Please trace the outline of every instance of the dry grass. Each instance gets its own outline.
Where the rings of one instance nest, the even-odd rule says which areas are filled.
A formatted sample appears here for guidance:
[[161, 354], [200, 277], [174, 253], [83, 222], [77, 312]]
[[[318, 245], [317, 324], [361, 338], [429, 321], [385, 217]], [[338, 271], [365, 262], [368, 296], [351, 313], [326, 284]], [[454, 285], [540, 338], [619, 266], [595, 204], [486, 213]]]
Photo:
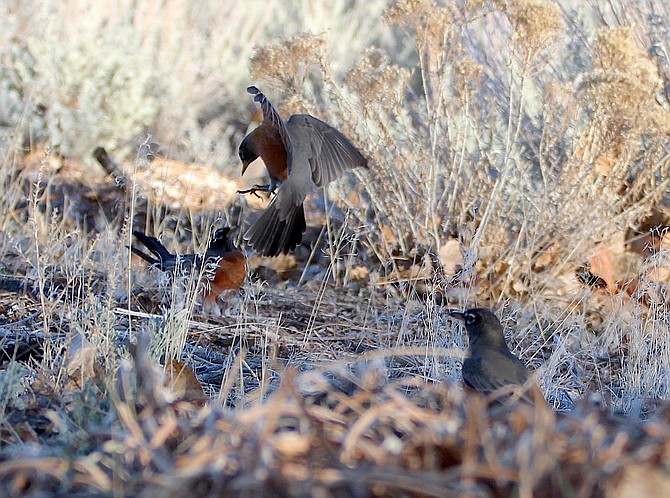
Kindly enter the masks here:
[[[401, 496], [600, 496], [663, 495], [670, 482], [662, 463], [667, 459], [670, 370], [668, 135], [670, 129], [668, 8], [664, 3], [582, 2], [539, 0], [435, 2], [429, 0], [300, 2], [200, 3], [143, 1], [85, 5], [77, 1], [0, 5], [0, 104], [0, 343], [0, 487], [3, 495], [134, 496], [174, 495]], [[263, 202], [238, 196], [237, 144], [259, 116], [243, 90], [250, 82], [262, 87], [282, 113], [309, 112], [342, 129], [370, 158], [371, 170], [353, 173], [308, 200], [306, 243], [291, 256], [269, 260], [249, 255], [250, 276], [241, 293], [206, 308], [199, 301], [199, 279], [165, 278], [143, 267], [127, 249], [134, 228], [160, 236], [170, 251], [202, 251], [214, 226], [248, 224]], [[444, 310], [477, 304], [494, 307], [503, 321], [511, 348], [537, 372], [541, 388], [553, 409], [577, 402], [570, 414], [522, 405], [507, 413], [486, 412], [483, 400], [464, 395], [458, 384], [466, 339]], [[92, 158], [97, 145], [108, 148], [116, 164], [104, 170]]]

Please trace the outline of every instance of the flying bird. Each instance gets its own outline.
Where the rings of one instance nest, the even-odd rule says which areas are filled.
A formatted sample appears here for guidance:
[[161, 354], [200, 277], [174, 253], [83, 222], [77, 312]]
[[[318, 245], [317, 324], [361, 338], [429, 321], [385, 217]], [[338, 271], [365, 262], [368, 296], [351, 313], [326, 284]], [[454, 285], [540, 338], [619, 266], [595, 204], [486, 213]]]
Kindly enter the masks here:
[[306, 227], [303, 203], [306, 196], [316, 186], [323, 187], [338, 177], [348, 169], [358, 167], [368, 168], [367, 160], [361, 153], [343, 134], [324, 122], [308, 114], [293, 114], [284, 122], [269, 100], [255, 86], [249, 86], [246, 91], [254, 96], [254, 101], [259, 102], [263, 113], [263, 122], [245, 137], [239, 147], [239, 156], [243, 164], [242, 175], [253, 161], [260, 157], [266, 166], [270, 179], [270, 185], [257, 185], [250, 189], [238, 192], [256, 194], [257, 190], [276, 193], [269, 205], [245, 234], [245, 238], [254, 250], [265, 257], [289, 253], [299, 245]]

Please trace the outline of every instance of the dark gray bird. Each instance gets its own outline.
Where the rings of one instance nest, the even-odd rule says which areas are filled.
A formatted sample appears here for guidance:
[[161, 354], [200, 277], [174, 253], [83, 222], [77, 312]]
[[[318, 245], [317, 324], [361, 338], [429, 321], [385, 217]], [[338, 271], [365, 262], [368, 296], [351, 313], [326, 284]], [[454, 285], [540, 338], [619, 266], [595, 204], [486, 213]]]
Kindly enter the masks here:
[[356, 167], [367, 167], [367, 160], [353, 144], [341, 133], [322, 121], [308, 114], [292, 114], [285, 123], [267, 98], [255, 86], [246, 89], [261, 106], [264, 118], [262, 123], [244, 138], [239, 148], [239, 156], [243, 164], [242, 175], [252, 162], [261, 156], [270, 177], [270, 185], [257, 186], [239, 193], [254, 193], [258, 190], [272, 192], [281, 184], [276, 195], [262, 214], [245, 234], [245, 238], [256, 251], [266, 257], [291, 252], [301, 242], [306, 226], [303, 204], [306, 195], [316, 186], [323, 187], [335, 179], [348, 169]]
[[510, 352], [505, 340], [501, 323], [491, 310], [484, 308], [474, 308], [461, 312], [451, 312], [449, 315], [463, 320], [469, 337], [469, 357], [464, 360], [462, 368], [463, 381], [466, 386], [480, 393], [487, 395], [501, 388], [512, 385], [524, 385], [530, 376], [530, 372], [520, 360]]

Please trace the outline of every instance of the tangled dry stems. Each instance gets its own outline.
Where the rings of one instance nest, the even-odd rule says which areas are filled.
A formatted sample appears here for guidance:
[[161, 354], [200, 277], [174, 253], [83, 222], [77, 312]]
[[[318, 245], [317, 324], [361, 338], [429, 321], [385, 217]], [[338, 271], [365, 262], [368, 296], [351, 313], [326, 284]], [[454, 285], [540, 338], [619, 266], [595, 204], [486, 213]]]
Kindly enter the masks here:
[[[585, 403], [570, 414], [555, 413], [543, 405], [521, 405], [506, 413], [491, 415], [483, 398], [463, 396], [463, 391], [452, 383], [426, 384], [418, 379], [387, 382], [368, 368], [361, 378], [345, 371], [316, 370], [299, 376], [294, 369], [284, 372], [281, 387], [266, 400], [255, 402], [241, 410], [229, 411], [210, 403], [202, 407], [186, 400], [174, 399], [173, 391], [163, 386], [163, 375], [147, 352], [148, 338], [140, 336], [137, 345], [132, 347], [130, 360], [122, 364], [108, 398], [112, 411], [105, 417], [98, 417], [65, 448], [36, 447], [32, 454], [0, 462], [3, 492], [12, 496], [43, 488], [72, 496], [103, 493], [142, 496], [189, 493], [199, 497], [256, 492], [266, 495], [449, 496], [533, 495], [560, 496], [622, 496], [634, 486], [640, 489], [637, 477], [656, 469], [656, 460], [665, 458], [668, 443], [667, 406], [661, 409], [656, 418], [639, 426], [622, 417], [610, 416], [596, 406]], [[46, 387], [26, 400], [28, 417], [40, 404], [52, 405], [50, 421], [64, 423], [82, 409], [79, 399], [53, 406], [55, 394]], [[88, 379], [95, 386], [105, 385], [105, 377]], [[73, 455], [67, 459], [57, 456], [59, 450]], [[92, 396], [102, 396], [100, 388], [94, 386]]]
[[[207, 20], [175, 1], [164, 23], [150, 24], [153, 2], [135, 2], [133, 26], [92, 16], [78, 52], [75, 33], [67, 57], [55, 46], [33, 39], [6, 56], [2, 71], [2, 146], [0, 216], [3, 283], [15, 290], [2, 298], [0, 341], [7, 358], [0, 376], [3, 409], [0, 475], [4, 494], [216, 494], [414, 496], [538, 494], [623, 496], [666, 489], [667, 418], [668, 326], [667, 192], [668, 164], [667, 33], [657, 27], [670, 17], [665, 5], [654, 4], [654, 16], [624, 3], [590, 4], [586, 12], [613, 25], [588, 32], [565, 13], [584, 6], [542, 1], [441, 3], [420, 0], [364, 11], [369, 2], [337, 3], [350, 44], [334, 46], [332, 30], [285, 29], [289, 36], [276, 39], [270, 21], [294, 27], [299, 19], [317, 23], [318, 7], [306, 13], [251, 10], [243, 20], [224, 6]], [[226, 170], [238, 169], [234, 151], [253, 116], [243, 100], [247, 59], [256, 83], [268, 89], [283, 114], [310, 112], [337, 126], [367, 153], [372, 169], [331, 187], [328, 199], [309, 199], [312, 216], [306, 237], [313, 249], [276, 261], [251, 259], [252, 276], [244, 292], [207, 314], [199, 306], [196, 286], [172, 286], [133, 264], [127, 251], [130, 226], [161, 235], [171, 250], [201, 250], [213, 224], [240, 224], [257, 206], [233, 196], [239, 185], [209, 167], [137, 154], [138, 124], [150, 121], [164, 142], [177, 145], [163, 156], [208, 158]], [[568, 415], [521, 406], [506, 414], [490, 414], [455, 385], [466, 340], [444, 315], [444, 307], [476, 303], [496, 306], [515, 352], [540, 371], [541, 386], [553, 405], [561, 405], [565, 395], [585, 399]], [[91, 168], [89, 148], [112, 143], [121, 159], [116, 179]], [[53, 59], [82, 70], [67, 86], [53, 88]], [[211, 23], [224, 17], [241, 29], [213, 37]], [[182, 51], [171, 51], [182, 28], [198, 34]], [[175, 81], [150, 59], [186, 68]], [[110, 100], [123, 101], [103, 127], [99, 116]], [[352, 66], [337, 58], [344, 50], [362, 54]], [[136, 28], [140, 31], [121, 47], [108, 44]], [[74, 125], [73, 116], [84, 114], [85, 134]], [[162, 40], [145, 53], [141, 38]], [[130, 83], [124, 76], [138, 64], [142, 69]], [[107, 85], [109, 71], [120, 78]], [[33, 298], [15, 293], [30, 288]]]

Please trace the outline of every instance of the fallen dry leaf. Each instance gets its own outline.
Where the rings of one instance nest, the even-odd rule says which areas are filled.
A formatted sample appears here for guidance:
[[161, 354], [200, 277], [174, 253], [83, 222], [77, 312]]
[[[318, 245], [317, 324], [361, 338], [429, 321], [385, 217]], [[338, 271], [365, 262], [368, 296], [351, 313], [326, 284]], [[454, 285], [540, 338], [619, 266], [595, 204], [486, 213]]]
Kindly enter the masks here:
[[538, 272], [542, 271], [546, 269], [557, 261], [558, 259], [560, 245], [558, 242], [554, 242], [550, 247], [540, 253], [533, 263], [533, 270]]
[[611, 254], [608, 249], [601, 245], [598, 245], [595, 252], [588, 260], [590, 268], [590, 273], [600, 278], [605, 282], [607, 291], [611, 294], [616, 294], [617, 288]]
[[171, 388], [176, 399], [196, 403], [204, 403], [207, 399], [201, 384], [195, 375], [192, 369], [183, 363], [176, 360], [172, 360], [167, 363], [165, 368], [167, 376], [165, 384]]
[[74, 376], [88, 378], [95, 373], [94, 365], [97, 352], [96, 347], [82, 334], [74, 331], [68, 340], [67, 352], [65, 358], [65, 366], [67, 374], [71, 377]]
[[460, 242], [457, 239], [453, 238], [446, 241], [440, 248], [438, 252], [438, 257], [444, 272], [448, 276], [453, 276], [464, 266], [464, 259], [462, 254]]
[[364, 280], [368, 278], [370, 274], [369, 270], [363, 266], [356, 266], [350, 270], [349, 275], [352, 281], [359, 281]]
[[272, 438], [271, 442], [276, 450], [280, 452], [284, 457], [291, 458], [299, 457], [307, 454], [311, 446], [311, 442], [309, 438], [301, 434], [289, 432], [285, 432], [277, 435]]

